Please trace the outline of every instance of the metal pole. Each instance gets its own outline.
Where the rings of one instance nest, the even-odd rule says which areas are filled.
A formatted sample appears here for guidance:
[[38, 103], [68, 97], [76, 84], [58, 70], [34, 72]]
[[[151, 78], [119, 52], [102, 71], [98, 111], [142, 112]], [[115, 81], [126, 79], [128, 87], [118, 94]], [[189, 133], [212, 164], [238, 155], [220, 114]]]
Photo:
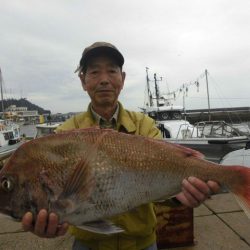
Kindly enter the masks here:
[[186, 113], [185, 100], [185, 92], [183, 89], [183, 102], [184, 114], [184, 118], [186, 122]]
[[1, 69], [0, 67], [0, 83], [1, 97], [1, 101], [2, 113], [2, 117], [4, 120], [4, 106], [3, 91], [3, 86], [2, 88], [3, 81]]
[[208, 105], [208, 116], [210, 122], [211, 120], [210, 104], [209, 92], [208, 81], [208, 72], [206, 68], [205, 73], [206, 79], [207, 91]]
[[153, 102], [152, 95], [150, 89], [149, 80], [150, 82], [148, 75], [148, 69], [150, 68], [146, 67], [146, 73], [147, 87], [148, 96], [149, 102], [149, 106], [152, 107], [153, 106]]
[[156, 73], [154, 75], [155, 85], [155, 89], [156, 97], [157, 107], [159, 107], [159, 94], [157, 82]]

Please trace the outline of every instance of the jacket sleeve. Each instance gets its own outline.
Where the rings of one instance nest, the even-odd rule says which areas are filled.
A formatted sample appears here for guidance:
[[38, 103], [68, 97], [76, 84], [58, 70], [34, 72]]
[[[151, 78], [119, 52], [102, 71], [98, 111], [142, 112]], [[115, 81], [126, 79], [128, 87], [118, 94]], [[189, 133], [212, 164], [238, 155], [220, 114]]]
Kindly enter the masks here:
[[151, 118], [144, 114], [141, 120], [140, 121], [140, 134], [147, 137], [158, 139], [162, 139], [162, 135], [160, 131], [156, 126], [155, 121]]

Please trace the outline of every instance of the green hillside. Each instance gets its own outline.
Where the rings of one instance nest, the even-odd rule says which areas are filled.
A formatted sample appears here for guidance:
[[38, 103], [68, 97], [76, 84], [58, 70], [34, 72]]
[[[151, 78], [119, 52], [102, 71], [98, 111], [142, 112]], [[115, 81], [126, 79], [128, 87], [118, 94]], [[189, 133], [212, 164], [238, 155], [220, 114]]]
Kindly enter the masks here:
[[[43, 114], [49, 114], [52, 112], [49, 110], [45, 110], [42, 108], [32, 103], [25, 98], [20, 98], [22, 99], [10, 99], [4, 100], [4, 109], [8, 108], [11, 105], [16, 105], [16, 107], [27, 107], [28, 110], [37, 110], [40, 115]], [[2, 112], [2, 105], [0, 105], [0, 112]]]

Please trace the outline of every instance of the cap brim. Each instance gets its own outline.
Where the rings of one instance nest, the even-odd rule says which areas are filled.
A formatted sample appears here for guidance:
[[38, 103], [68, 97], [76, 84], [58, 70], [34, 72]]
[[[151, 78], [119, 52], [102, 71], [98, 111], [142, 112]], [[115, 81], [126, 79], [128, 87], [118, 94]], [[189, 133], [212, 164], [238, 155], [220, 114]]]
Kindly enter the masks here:
[[99, 55], [104, 55], [109, 56], [116, 60], [116, 61], [120, 67], [123, 66], [124, 62], [124, 59], [121, 53], [117, 50], [113, 48], [104, 46], [103, 47], [99, 47], [92, 49], [89, 51], [84, 55], [82, 57], [80, 61], [80, 65], [77, 70], [78, 72], [80, 68], [85, 68], [87, 64], [90, 59]]

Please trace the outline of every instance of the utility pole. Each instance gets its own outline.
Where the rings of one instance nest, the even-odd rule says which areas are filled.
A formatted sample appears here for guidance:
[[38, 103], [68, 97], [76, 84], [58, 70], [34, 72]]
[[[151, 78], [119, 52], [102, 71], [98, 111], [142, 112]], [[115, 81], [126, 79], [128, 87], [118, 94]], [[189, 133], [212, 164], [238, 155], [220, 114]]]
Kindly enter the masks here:
[[208, 105], [208, 116], [210, 122], [211, 120], [210, 104], [209, 92], [208, 81], [208, 72], [206, 68], [205, 73], [206, 79], [207, 91]]

